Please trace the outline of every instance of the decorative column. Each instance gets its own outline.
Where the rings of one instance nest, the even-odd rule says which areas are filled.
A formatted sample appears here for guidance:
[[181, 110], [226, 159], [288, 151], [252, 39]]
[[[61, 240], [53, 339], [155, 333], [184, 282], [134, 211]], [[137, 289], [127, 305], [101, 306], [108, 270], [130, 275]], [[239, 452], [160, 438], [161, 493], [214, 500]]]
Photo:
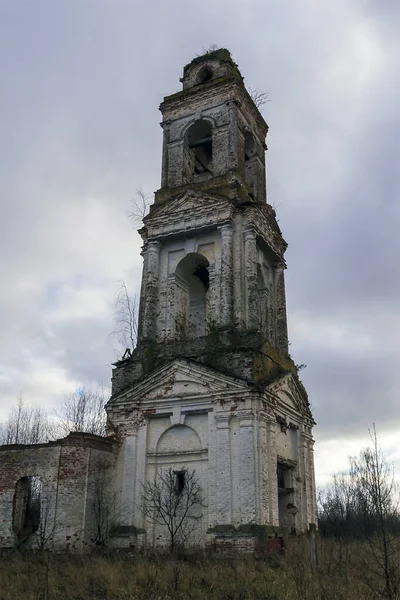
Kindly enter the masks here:
[[159, 260], [161, 243], [157, 241], [149, 241], [146, 249], [145, 258], [145, 267], [146, 277], [144, 305], [143, 326], [143, 339], [154, 339], [156, 332], [157, 310], [158, 287], [159, 273]]
[[221, 233], [221, 291], [220, 300], [221, 306], [220, 321], [222, 326], [226, 327], [230, 327], [232, 323], [233, 295], [233, 228], [231, 224], [225, 224], [220, 227]]
[[276, 267], [275, 274], [275, 286], [276, 294], [275, 292], [276, 304], [276, 346], [282, 353], [287, 354], [288, 350], [288, 338], [287, 325], [286, 302], [284, 274], [285, 264], [281, 263]]
[[255, 232], [253, 228], [248, 228], [244, 230], [244, 239], [245, 259], [244, 266], [245, 272], [246, 316], [246, 324], [248, 329], [257, 329], [259, 325], [258, 320], [257, 293], [257, 249]]
[[240, 487], [241, 491], [240, 498], [240, 506], [241, 520], [243, 524], [254, 524], [256, 521], [256, 501], [255, 478], [255, 460], [254, 437], [254, 415], [252, 410], [243, 410], [236, 413], [239, 419], [240, 433]]
[[216, 413], [215, 418], [217, 432], [216, 430], [217, 470], [217, 509], [216, 514], [217, 520], [217, 524], [231, 524], [232, 518], [231, 461], [229, 438], [229, 429], [230, 413]]

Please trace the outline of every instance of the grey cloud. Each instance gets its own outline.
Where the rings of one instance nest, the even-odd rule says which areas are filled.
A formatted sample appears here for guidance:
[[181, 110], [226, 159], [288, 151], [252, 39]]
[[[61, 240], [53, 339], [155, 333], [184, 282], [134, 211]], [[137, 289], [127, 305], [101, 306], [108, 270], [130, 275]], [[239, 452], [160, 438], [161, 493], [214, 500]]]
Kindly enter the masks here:
[[[399, 423], [392, 389], [399, 388], [396, 367], [399, 283], [398, 198], [399, 111], [398, 42], [399, 10], [396, 2], [316, 3], [310, 0], [281, 3], [266, 1], [203, 2], [195, 15], [184, 1], [135, 3], [125, 0], [102, 0], [19, 3], [6, 0], [0, 9], [0, 62], [6, 83], [0, 93], [1, 150], [0, 163], [2, 214], [0, 225], [0, 281], [0, 402], [6, 407], [23, 387], [37, 400], [51, 405], [55, 397], [82, 379], [105, 381], [110, 377], [112, 312], [116, 281], [124, 278], [136, 289], [141, 275], [140, 242], [125, 214], [137, 186], [151, 192], [159, 187], [161, 147], [158, 106], [164, 96], [178, 90], [182, 66], [213, 42], [230, 48], [248, 84], [271, 92], [265, 111], [269, 125], [268, 182], [269, 201], [276, 205], [283, 233], [289, 243], [287, 280], [291, 351], [297, 360], [308, 364], [303, 376], [316, 411], [321, 439], [355, 435], [379, 417], [384, 425]], [[94, 315], [85, 313], [86, 301], [82, 289], [97, 290], [91, 301]], [[352, 344], [335, 343], [334, 330], [343, 328]], [[64, 284], [76, 292], [72, 297], [58, 292]]]

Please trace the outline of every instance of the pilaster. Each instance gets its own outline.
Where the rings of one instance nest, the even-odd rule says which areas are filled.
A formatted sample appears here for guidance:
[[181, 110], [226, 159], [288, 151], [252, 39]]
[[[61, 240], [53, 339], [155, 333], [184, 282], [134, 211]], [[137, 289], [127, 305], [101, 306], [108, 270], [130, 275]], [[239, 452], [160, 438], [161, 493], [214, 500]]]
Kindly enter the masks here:
[[229, 327], [232, 323], [233, 293], [233, 228], [231, 224], [226, 224], [220, 227], [221, 235], [221, 298], [220, 296], [221, 308], [220, 317], [222, 326]]
[[258, 429], [259, 427], [258, 450], [258, 474], [259, 486], [260, 508], [260, 524], [269, 524], [269, 503], [268, 466], [268, 423], [267, 425], [268, 415], [263, 409], [259, 413]]
[[254, 429], [254, 415], [252, 410], [240, 410], [237, 414], [239, 420], [240, 440], [240, 477], [241, 499], [241, 520], [243, 524], [251, 524], [256, 522], [256, 499], [255, 476], [255, 458]]
[[147, 247], [145, 255], [145, 265], [144, 269], [146, 274], [146, 285], [145, 283], [146, 292], [144, 298], [143, 332], [143, 337], [146, 339], [154, 339], [156, 334], [156, 324], [157, 308], [158, 292], [159, 270], [159, 261], [161, 245], [160, 241], [149, 241]]
[[122, 456], [122, 481], [121, 490], [120, 513], [120, 525], [124, 525], [129, 526], [133, 525], [133, 520], [135, 509], [134, 499], [135, 497], [136, 473], [136, 454], [137, 432], [137, 427], [132, 427], [130, 431], [125, 437], [121, 445], [120, 452]]
[[284, 275], [284, 270], [285, 266], [283, 264], [279, 264], [276, 268], [275, 276], [276, 298], [276, 346], [282, 353], [286, 354], [288, 350], [288, 340], [287, 324], [286, 303], [285, 286]]
[[216, 442], [217, 460], [217, 516], [217, 525], [231, 524], [232, 518], [231, 463], [231, 457], [229, 441], [229, 429], [230, 413], [216, 413], [215, 417], [217, 444]]
[[164, 121], [161, 125], [163, 132], [162, 162], [161, 183], [161, 187], [166, 187], [168, 183], [168, 147], [170, 131], [170, 121]]
[[274, 415], [268, 415], [267, 420], [267, 450], [268, 472], [268, 490], [269, 512], [269, 524], [278, 528], [279, 524], [278, 499], [277, 467], [276, 435], [276, 420]]
[[258, 325], [257, 289], [257, 249], [255, 232], [253, 228], [246, 228], [244, 231], [244, 239], [245, 261], [244, 260], [245, 276], [246, 304], [246, 324], [249, 329], [257, 329]]

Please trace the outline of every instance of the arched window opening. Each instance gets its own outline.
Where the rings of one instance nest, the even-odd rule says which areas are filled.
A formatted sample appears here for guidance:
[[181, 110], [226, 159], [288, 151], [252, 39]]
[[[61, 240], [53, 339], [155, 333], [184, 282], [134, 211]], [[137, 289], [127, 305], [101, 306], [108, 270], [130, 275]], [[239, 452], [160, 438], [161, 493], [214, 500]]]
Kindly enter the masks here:
[[189, 151], [189, 155], [187, 161], [187, 177], [191, 177], [195, 179], [204, 179], [212, 176], [212, 160], [213, 156], [212, 139], [212, 128], [210, 123], [205, 120], [198, 120], [188, 130], [186, 134], [186, 144]]
[[254, 137], [250, 131], [245, 131], [245, 180], [248, 185], [250, 189], [250, 196], [254, 198], [254, 193], [256, 170], [256, 145]]
[[41, 511], [41, 503], [42, 483], [39, 477], [35, 476], [28, 476], [20, 478], [16, 485], [13, 502], [13, 530], [18, 537], [23, 538], [35, 533], [38, 529], [40, 521]]
[[175, 302], [175, 332], [178, 337], [199, 337], [205, 335], [206, 331], [206, 321], [208, 309], [209, 270], [208, 272], [209, 263], [205, 257], [196, 253], [190, 253], [180, 261], [176, 269], [175, 276], [176, 287]]
[[203, 84], [209, 81], [213, 78], [213, 72], [211, 68], [206, 66], [200, 72], [197, 79], [197, 83], [199, 84]]

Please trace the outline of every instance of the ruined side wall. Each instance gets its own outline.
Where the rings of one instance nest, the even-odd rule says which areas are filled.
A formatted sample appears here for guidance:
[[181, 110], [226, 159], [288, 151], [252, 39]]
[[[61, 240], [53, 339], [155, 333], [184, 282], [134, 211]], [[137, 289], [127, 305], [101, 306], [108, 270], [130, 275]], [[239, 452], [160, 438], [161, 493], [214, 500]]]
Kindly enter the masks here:
[[17, 482], [21, 477], [32, 476], [39, 477], [42, 483], [41, 504], [41, 520], [38, 531], [23, 543], [25, 548], [36, 548], [40, 543], [39, 537], [45, 538], [45, 545], [60, 550], [83, 551], [92, 545], [93, 529], [87, 525], [91, 518], [89, 514], [93, 506], [93, 489], [89, 484], [99, 460], [103, 455], [110, 470], [112, 470], [115, 453], [119, 444], [110, 440], [88, 434], [70, 434], [67, 438], [46, 444], [26, 446], [0, 446], [0, 547], [13, 547], [20, 542], [12, 529], [13, 511], [13, 502]]
[[[32, 476], [40, 477], [43, 485], [43, 493], [48, 499], [49, 505], [54, 506], [57, 493], [58, 472], [61, 450], [61, 446], [37, 445], [33, 446], [0, 446], [0, 547], [14, 547], [19, 541], [12, 528], [13, 508], [13, 500], [17, 482], [21, 477]], [[47, 516], [53, 521], [48, 526], [52, 530], [54, 521], [54, 507], [52, 514]], [[31, 545], [35, 545], [35, 541], [31, 539]]]

